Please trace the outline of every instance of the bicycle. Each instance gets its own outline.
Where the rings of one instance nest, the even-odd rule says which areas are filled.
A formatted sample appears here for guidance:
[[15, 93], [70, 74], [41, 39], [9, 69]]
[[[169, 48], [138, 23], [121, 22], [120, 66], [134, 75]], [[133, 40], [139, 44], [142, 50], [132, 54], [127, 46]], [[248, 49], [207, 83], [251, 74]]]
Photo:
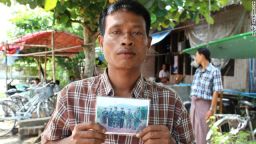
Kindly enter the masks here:
[[[53, 111], [55, 106], [54, 103], [51, 98], [54, 96], [53, 89], [53, 84], [51, 83], [47, 83], [49, 84], [46, 84], [41, 87], [37, 87], [35, 90], [36, 95], [28, 100], [24, 105], [20, 107], [12, 101], [8, 100], [0, 101], [0, 126], [1, 124], [0, 132], [0, 136], [3, 136], [14, 130], [17, 121], [28, 119], [32, 118], [32, 112], [36, 112], [37, 117], [43, 117], [50, 116]], [[2, 127], [2, 126], [6, 126], [7, 127]]]
[[213, 123], [212, 127], [207, 134], [207, 135], [206, 139], [208, 143], [212, 143], [211, 142], [215, 128], [222, 134], [227, 133], [232, 135], [233, 137], [241, 131], [246, 130], [249, 125], [251, 140], [255, 141], [256, 131], [256, 129], [253, 129], [252, 120], [249, 111], [250, 110], [256, 111], [256, 106], [250, 102], [248, 101], [240, 101], [240, 108], [244, 109], [245, 111], [245, 115], [243, 118], [241, 115], [235, 114], [215, 114], [215, 118], [217, 118], [217, 121]]

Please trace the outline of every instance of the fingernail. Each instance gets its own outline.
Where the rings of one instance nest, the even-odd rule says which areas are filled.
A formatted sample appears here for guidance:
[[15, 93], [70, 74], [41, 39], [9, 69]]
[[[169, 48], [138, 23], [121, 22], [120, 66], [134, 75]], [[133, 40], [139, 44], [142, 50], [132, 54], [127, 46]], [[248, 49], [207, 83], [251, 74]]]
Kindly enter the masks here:
[[137, 132], [136, 137], [139, 138], [140, 136], [139, 132], [138, 134]]

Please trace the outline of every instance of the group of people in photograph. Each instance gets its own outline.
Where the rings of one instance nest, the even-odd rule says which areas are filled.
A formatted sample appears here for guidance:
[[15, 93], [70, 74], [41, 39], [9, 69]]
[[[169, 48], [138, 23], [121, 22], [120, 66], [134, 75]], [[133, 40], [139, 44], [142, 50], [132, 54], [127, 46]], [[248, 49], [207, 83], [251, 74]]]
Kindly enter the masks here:
[[126, 108], [128, 109], [126, 110], [122, 107], [118, 109], [118, 107], [113, 107], [115, 108], [109, 107], [110, 108], [105, 107], [103, 111], [102, 111], [100, 115], [100, 119], [101, 123], [109, 127], [110, 128], [123, 128], [136, 130], [136, 128], [138, 128], [142, 120], [142, 114], [139, 107], [133, 112], [130, 108]]

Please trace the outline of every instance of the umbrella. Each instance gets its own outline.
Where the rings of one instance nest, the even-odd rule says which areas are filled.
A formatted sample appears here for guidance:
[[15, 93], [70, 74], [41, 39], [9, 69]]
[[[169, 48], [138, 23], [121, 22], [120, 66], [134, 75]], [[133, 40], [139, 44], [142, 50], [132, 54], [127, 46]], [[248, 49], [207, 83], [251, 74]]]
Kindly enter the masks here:
[[[46, 54], [51, 54], [52, 42], [52, 34], [54, 31], [54, 39], [53, 37], [55, 55], [66, 56], [71, 56], [82, 51], [83, 49], [83, 39], [75, 35], [66, 32], [49, 30], [50, 31], [42, 31], [30, 34], [28, 34], [19, 38], [8, 44], [8, 47], [12, 49], [12, 51], [10, 54], [16, 53], [13, 50], [15, 49], [19, 49], [23, 55], [21, 54], [17, 55], [19, 56], [43, 56]], [[0, 46], [0, 50], [4, 50], [4, 46]], [[50, 50], [45, 52], [45, 48], [50, 48], [48, 49]]]
[[205, 47], [209, 49], [211, 53], [211, 57], [214, 58], [234, 59], [239, 59], [256, 58], [256, 37], [255, 33], [251, 32], [246, 32], [248, 33], [244, 33], [228, 37], [220, 39], [214, 41], [210, 41], [210, 42], [206, 44], [202, 44], [195, 47], [183, 50], [182, 53], [187, 53], [192, 55], [196, 53], [199, 48]]

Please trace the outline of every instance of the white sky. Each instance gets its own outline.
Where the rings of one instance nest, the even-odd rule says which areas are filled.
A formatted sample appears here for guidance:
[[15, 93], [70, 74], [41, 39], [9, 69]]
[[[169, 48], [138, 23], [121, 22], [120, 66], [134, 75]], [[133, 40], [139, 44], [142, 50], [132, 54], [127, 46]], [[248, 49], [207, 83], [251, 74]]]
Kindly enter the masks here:
[[0, 24], [1, 22], [0, 26], [1, 24], [0, 33], [0, 42], [6, 42], [8, 39], [7, 32], [11, 30], [14, 26], [9, 22], [10, 17], [11, 19], [11, 15], [12, 11], [11, 8], [1, 3], [0, 4]]
[[136, 106], [148, 106], [149, 104], [149, 100], [133, 99], [122, 98], [118, 98], [102, 97], [98, 96], [97, 99], [97, 105], [105, 107], [118, 105], [119, 104], [126, 104]]

